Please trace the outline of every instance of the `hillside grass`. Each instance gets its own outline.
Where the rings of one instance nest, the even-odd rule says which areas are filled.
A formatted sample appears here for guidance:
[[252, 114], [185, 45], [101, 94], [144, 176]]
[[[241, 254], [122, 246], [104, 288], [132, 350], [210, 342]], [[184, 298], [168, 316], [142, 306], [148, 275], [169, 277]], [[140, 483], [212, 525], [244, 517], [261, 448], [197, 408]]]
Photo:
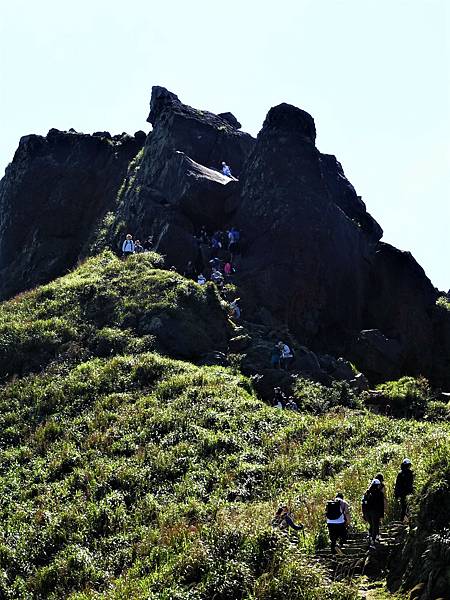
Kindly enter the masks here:
[[[69, 275], [0, 306], [0, 354], [4, 380], [0, 394], [0, 597], [9, 600], [37, 598], [81, 600], [108, 599], [263, 600], [356, 600], [356, 590], [348, 583], [330, 583], [321, 568], [310, 559], [316, 548], [326, 544], [324, 505], [340, 489], [352, 505], [354, 528], [364, 528], [359, 509], [360, 496], [376, 472], [384, 472], [389, 497], [388, 520], [397, 514], [391, 494], [398, 466], [406, 454], [413, 460], [418, 491], [430, 481], [430, 465], [440, 465], [438, 457], [448, 455], [449, 426], [374, 415], [362, 409], [361, 402], [340, 385], [326, 392], [323, 387], [301, 381], [295, 392], [308, 414], [273, 409], [257, 399], [249, 380], [226, 368], [197, 366], [154, 352], [170, 331], [175, 349], [190, 336], [192, 343], [207, 346], [215, 343], [214, 331], [226, 327], [226, 317], [213, 286], [203, 288], [171, 272], [163, 271], [156, 255], [141, 255], [122, 261], [107, 252], [86, 262]], [[278, 503], [289, 503], [297, 519], [305, 524], [305, 537], [287, 536], [271, 529], [270, 522]], [[446, 476], [434, 476], [433, 489], [440, 491]], [[156, 317], [163, 326], [150, 333], [148, 326]]]
[[171, 271], [162, 270], [162, 258], [154, 253], [138, 254], [123, 261], [107, 250], [100, 255], [90, 259], [69, 274], [53, 282], [0, 304], [0, 380], [42, 369], [53, 360], [76, 362], [95, 356], [110, 356], [118, 353], [157, 350], [175, 355], [178, 348], [179, 358], [196, 358], [211, 347], [211, 340], [219, 346], [227, 318], [213, 285], [202, 287]]
[[[247, 380], [218, 367], [197, 367], [149, 353], [139, 355], [90, 360], [75, 367], [56, 365], [47, 372], [10, 383], [2, 389], [0, 487], [2, 531], [0, 537], [1, 576], [0, 591], [4, 598], [97, 598], [99, 593], [107, 598], [211, 598], [214, 590], [218, 598], [354, 598], [354, 592], [344, 584], [327, 585], [320, 570], [308, 563], [308, 554], [324, 540], [323, 505], [339, 489], [343, 489], [355, 508], [355, 526], [362, 526], [357, 500], [376, 470], [383, 470], [390, 489], [400, 460], [407, 453], [413, 460], [420, 484], [426, 456], [445, 442], [449, 429], [408, 421], [396, 421], [362, 412], [343, 411], [318, 417], [277, 411], [256, 399]], [[306, 540], [294, 546], [270, 529], [270, 519], [279, 501], [290, 503], [298, 519], [306, 523]]]

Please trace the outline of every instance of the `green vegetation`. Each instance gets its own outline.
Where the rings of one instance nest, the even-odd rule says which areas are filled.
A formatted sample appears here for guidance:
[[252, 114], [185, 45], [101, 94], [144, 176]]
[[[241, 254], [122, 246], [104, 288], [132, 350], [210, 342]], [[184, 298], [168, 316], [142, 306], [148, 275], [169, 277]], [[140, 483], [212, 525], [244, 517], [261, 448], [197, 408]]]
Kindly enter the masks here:
[[439, 308], [446, 309], [444, 310], [450, 311], [450, 302], [448, 298], [444, 296], [442, 296], [437, 299], [436, 304]]
[[[353, 506], [355, 527], [364, 527], [359, 510], [359, 497], [376, 471], [383, 470], [389, 494], [388, 519], [397, 514], [391, 492], [399, 463], [406, 454], [413, 460], [418, 489], [444, 490], [447, 475], [449, 425], [383, 417], [364, 411], [361, 400], [344, 383], [327, 388], [301, 379], [294, 393], [304, 412], [278, 411], [258, 400], [249, 382], [234, 369], [203, 367], [173, 359], [176, 355], [194, 359], [202, 348], [217, 348], [227, 334], [227, 318], [213, 286], [202, 287], [160, 267], [160, 257], [150, 254], [134, 256], [123, 262], [107, 252], [83, 264], [71, 274], [0, 306], [0, 367], [4, 383], [0, 390], [0, 597], [10, 600], [36, 598], [83, 600], [108, 599], [249, 600], [357, 600], [356, 590], [348, 583], [329, 583], [320, 567], [310, 559], [313, 551], [327, 542], [323, 518], [324, 502], [341, 488]], [[278, 503], [289, 503], [297, 519], [305, 524], [306, 538], [289, 537], [269, 527]], [[442, 496], [428, 496], [427, 511]]]
[[378, 385], [377, 388], [388, 401], [394, 415], [423, 417], [429, 402], [433, 399], [431, 387], [425, 378], [403, 377], [396, 381], [391, 381]]
[[126, 260], [120, 260], [108, 251], [98, 256], [89, 260], [72, 273], [40, 288], [2, 304], [0, 308], [0, 378], [40, 370], [54, 359], [76, 362], [94, 356], [108, 356], [116, 353], [131, 352], [135, 353], [154, 349], [184, 358], [195, 358], [213, 344], [224, 345], [226, 317], [214, 288], [211, 284], [203, 288], [173, 272], [161, 270], [162, 258], [153, 252], [133, 256]]

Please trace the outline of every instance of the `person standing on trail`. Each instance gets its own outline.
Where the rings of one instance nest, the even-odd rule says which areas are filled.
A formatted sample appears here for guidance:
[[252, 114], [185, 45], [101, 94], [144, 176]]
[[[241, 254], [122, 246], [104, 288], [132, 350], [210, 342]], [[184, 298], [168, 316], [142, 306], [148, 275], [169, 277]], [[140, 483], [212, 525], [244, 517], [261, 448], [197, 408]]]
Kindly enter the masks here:
[[367, 491], [364, 493], [362, 501], [362, 511], [364, 519], [369, 523], [369, 544], [371, 548], [375, 548], [375, 542], [379, 542], [379, 536], [380, 522], [384, 515], [384, 495], [381, 486], [380, 480], [375, 478], [372, 481]]
[[293, 353], [290, 347], [285, 343], [281, 341], [280, 340], [279, 345], [279, 346], [281, 354], [281, 367], [287, 370], [288, 370], [290, 365], [294, 358]]
[[230, 168], [225, 162], [222, 162], [222, 174], [226, 176], [231, 178], [232, 176]]
[[400, 520], [403, 521], [407, 514], [408, 505], [407, 504], [407, 496], [413, 493], [414, 478], [414, 474], [411, 468], [412, 464], [410, 458], [405, 458], [402, 462], [400, 471], [397, 476], [395, 486], [394, 495], [399, 500], [401, 513]]
[[135, 245], [133, 241], [132, 236], [131, 234], [127, 234], [125, 239], [122, 245], [122, 248], [123, 256], [126, 257], [134, 253], [135, 251]]
[[[337, 493], [334, 500], [328, 501], [326, 507], [326, 518], [330, 541], [331, 553], [333, 554], [340, 553], [340, 547], [342, 547], [347, 538], [347, 518], [350, 523], [350, 513], [348, 503], [343, 500], [343, 493]], [[339, 550], [336, 545], [339, 540]]]
[[384, 477], [382, 473], [377, 473], [374, 478], [379, 480], [380, 482], [380, 488], [383, 495], [384, 503], [384, 510], [386, 513], [387, 509], [387, 497], [386, 486], [384, 483]]

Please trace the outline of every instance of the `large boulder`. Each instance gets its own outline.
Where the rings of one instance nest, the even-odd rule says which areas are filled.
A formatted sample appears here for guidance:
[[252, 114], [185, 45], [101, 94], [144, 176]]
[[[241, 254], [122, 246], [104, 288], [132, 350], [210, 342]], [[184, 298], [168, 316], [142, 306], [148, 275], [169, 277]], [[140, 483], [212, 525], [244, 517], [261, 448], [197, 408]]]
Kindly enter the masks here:
[[55, 278], [74, 266], [79, 258], [87, 253], [95, 231], [106, 212], [113, 208], [117, 193], [130, 161], [142, 147], [143, 140], [124, 134], [112, 137], [108, 132], [98, 132], [92, 136], [71, 131], [65, 132], [52, 129], [47, 136], [29, 135], [22, 138], [13, 160], [6, 170], [5, 176], [0, 183], [0, 298], [4, 298]]
[[321, 154], [315, 146], [316, 131], [313, 118], [307, 113], [293, 106], [282, 104], [270, 110], [240, 180], [242, 191], [236, 221], [245, 235], [243, 268], [239, 280], [250, 310], [258, 318], [260, 307], [266, 307], [275, 318], [287, 325], [308, 347], [340, 353], [343, 340], [347, 338], [348, 332], [362, 327], [369, 267], [382, 231], [368, 213], [334, 157]]
[[402, 348], [402, 359], [397, 369], [402, 373], [431, 375], [433, 366], [433, 318], [437, 296], [437, 292], [423, 270], [410, 253], [401, 251], [386, 243], [379, 243], [373, 260], [367, 299], [366, 327], [381, 330], [385, 336], [398, 341]]

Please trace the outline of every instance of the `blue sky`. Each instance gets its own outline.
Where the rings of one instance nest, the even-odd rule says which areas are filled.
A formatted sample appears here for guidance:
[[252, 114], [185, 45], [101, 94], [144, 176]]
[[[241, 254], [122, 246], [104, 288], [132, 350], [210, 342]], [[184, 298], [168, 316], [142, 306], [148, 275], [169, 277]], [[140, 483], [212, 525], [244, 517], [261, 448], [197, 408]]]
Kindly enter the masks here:
[[44, 134], [52, 127], [82, 131], [108, 130], [114, 133], [150, 128], [146, 122], [151, 86], [156, 84], [171, 88], [185, 103], [217, 112], [232, 110], [248, 132], [257, 133], [269, 108], [283, 101], [302, 107], [315, 117], [319, 150], [337, 155], [350, 179], [385, 232], [384, 240], [413, 253], [437, 287], [450, 288], [449, 258], [450, 254], [450, 2], [446, 0], [230, 0], [221, 3], [201, 0], [163, 2], [152, 0], [39, 0], [0, 0], [0, 173], [12, 158], [20, 136], [30, 133]]

